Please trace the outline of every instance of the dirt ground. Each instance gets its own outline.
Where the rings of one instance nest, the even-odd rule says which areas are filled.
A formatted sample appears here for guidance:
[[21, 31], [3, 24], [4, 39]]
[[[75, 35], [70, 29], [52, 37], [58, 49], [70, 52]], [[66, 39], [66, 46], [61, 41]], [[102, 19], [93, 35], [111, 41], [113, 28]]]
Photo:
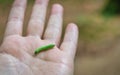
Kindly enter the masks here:
[[[100, 12], [105, 4], [107, 2], [104, 0], [51, 0], [50, 3], [48, 11], [48, 15], [49, 14], [51, 7], [52, 4], [55, 3], [59, 3], [63, 5], [65, 9], [64, 20], [64, 28], [70, 22], [74, 22], [79, 25], [78, 26], [80, 30], [80, 37], [78, 42], [78, 46], [77, 53], [75, 61], [75, 74], [73, 75], [120, 75], [120, 58], [119, 60], [120, 54], [120, 29], [119, 31], [120, 25], [120, 16], [116, 16], [111, 18], [106, 18], [101, 15]], [[10, 10], [11, 4], [12, 3], [6, 3], [4, 4], [0, 3], [0, 42], [2, 42], [3, 35], [5, 28], [7, 20], [8, 15]], [[25, 35], [25, 30], [27, 26], [28, 21], [30, 17], [31, 9], [33, 3], [29, 2], [26, 13], [24, 27], [24, 33]]]

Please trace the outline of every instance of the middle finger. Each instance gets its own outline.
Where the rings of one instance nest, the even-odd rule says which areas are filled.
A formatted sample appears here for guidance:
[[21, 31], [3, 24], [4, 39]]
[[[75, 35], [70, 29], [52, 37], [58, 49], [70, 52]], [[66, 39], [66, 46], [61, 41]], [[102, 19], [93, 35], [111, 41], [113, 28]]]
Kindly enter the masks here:
[[46, 11], [48, 3], [49, 0], [36, 0], [35, 4], [33, 8], [33, 10], [30, 21], [28, 25], [28, 29], [27, 34], [30, 35], [36, 35], [41, 37], [43, 32], [44, 27], [44, 23], [46, 14]]

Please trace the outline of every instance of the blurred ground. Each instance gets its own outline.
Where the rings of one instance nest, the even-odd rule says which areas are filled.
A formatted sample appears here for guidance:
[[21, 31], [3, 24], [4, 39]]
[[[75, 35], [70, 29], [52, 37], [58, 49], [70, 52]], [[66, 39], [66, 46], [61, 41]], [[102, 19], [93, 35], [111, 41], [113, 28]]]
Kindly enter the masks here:
[[[50, 9], [52, 4], [57, 2], [63, 5], [65, 9], [64, 22], [64, 28], [70, 22], [74, 22], [79, 25], [78, 26], [80, 30], [80, 35], [78, 47], [78, 50], [75, 61], [75, 75], [120, 75], [120, 58], [119, 60], [120, 54], [120, 47], [119, 49], [120, 43], [120, 29], [119, 31], [120, 25], [120, 16], [116, 16], [111, 18], [106, 18], [100, 15], [100, 12], [104, 6], [106, 2], [105, 0], [51, 0], [50, 3], [48, 13], [49, 15]], [[0, 0], [0, 42], [2, 41], [3, 35], [5, 28], [9, 11], [10, 11], [11, 5], [13, 0], [4, 0]], [[25, 18], [24, 29], [24, 33], [25, 35], [25, 30], [27, 26], [28, 21], [30, 16], [31, 10], [31, 8], [33, 4], [34, 3], [29, 1], [29, 3], [28, 5], [26, 14]]]

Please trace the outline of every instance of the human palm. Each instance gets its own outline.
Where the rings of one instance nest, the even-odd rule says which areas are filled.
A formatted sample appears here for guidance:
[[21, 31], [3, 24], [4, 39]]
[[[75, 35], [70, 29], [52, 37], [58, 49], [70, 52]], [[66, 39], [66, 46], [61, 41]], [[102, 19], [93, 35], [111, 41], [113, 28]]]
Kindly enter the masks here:
[[[27, 1], [25, 0], [15, 0], [7, 25], [7, 26], [4, 39], [2, 44], [0, 48], [0, 75], [73, 75], [74, 63], [74, 58], [76, 50], [77, 41], [78, 35], [78, 31], [76, 25], [72, 23], [68, 25], [64, 38], [63, 43], [62, 41], [60, 45], [61, 38], [62, 24], [62, 16], [63, 8], [58, 4], [53, 5], [52, 12], [48, 25], [44, 33], [43, 35], [43, 33], [45, 16], [48, 0], [36, 0], [33, 10], [33, 12], [30, 21], [28, 25], [27, 34], [26, 36], [22, 36], [22, 26], [25, 8]], [[41, 46], [49, 44], [52, 44], [53, 42], [56, 46], [54, 48], [47, 51], [44, 51], [36, 55], [34, 53], [35, 49]], [[17, 11], [20, 10], [19, 12]]]

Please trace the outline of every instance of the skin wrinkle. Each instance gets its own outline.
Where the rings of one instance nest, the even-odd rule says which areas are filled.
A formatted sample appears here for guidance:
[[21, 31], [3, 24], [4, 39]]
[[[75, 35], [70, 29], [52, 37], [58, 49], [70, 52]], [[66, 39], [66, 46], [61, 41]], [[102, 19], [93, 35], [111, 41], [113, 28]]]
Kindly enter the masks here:
[[40, 5], [44, 4], [47, 5], [47, 4], [49, 0], [36, 0], [37, 1], [34, 3], [38, 4], [42, 4]]
[[[46, 7], [45, 7], [41, 5], [34, 5], [33, 10], [33, 12], [31, 16], [31, 19], [35, 19], [39, 17], [41, 17], [38, 19], [44, 18], [46, 17], [42, 17], [47, 13], [45, 13], [46, 11]], [[41, 9], [45, 9], [42, 11], [40, 9]], [[44, 15], [39, 15], [42, 14]], [[39, 10], [38, 10], [38, 9], [39, 9]]]
[[[16, 62], [11, 55], [7, 55], [6, 53], [5, 55], [2, 55], [8, 58], [7, 56], [9, 56], [10, 59], [7, 60], [9, 63], [12, 63], [8, 65], [14, 67], [15, 73], [17, 73], [17, 75], [20, 75], [18, 74], [18, 70], [16, 69], [16, 64], [12, 64]], [[7, 55], [7, 56], [5, 56], [5, 55]], [[1, 55], [1, 54], [0, 54]], [[10, 58], [11, 57], [11, 58]]]
[[[62, 18], [60, 15], [52, 15], [50, 18], [48, 25], [49, 23], [49, 27], [53, 28], [51, 27], [53, 27], [57, 29], [61, 27], [62, 27], [62, 21], [63, 23]], [[59, 25], [60, 25], [60, 26], [59, 27]]]
[[10, 60], [11, 65], [10, 63], [10, 66], [13, 65], [12, 62], [13, 64], [14, 62], [14, 65], [13, 68], [14, 67], [13, 69], [16, 74], [19, 75], [18, 72], [17, 68], [16, 67], [16, 63], [15, 65], [14, 61], [15, 63], [14, 59], [8, 59], [9, 62]]
[[[18, 19], [14, 21], [20, 20], [23, 21], [24, 16], [22, 15], [25, 13], [20, 11], [24, 11], [25, 8], [19, 7], [13, 7], [11, 10], [11, 11], [10, 15], [8, 19], [11, 20], [15, 18], [16, 18]], [[20, 17], [17, 16], [18, 14], [19, 16]], [[18, 12], [18, 10], [19, 10], [19, 11]]]
[[[14, 58], [15, 56], [17, 60], [18, 57], [19, 59], [24, 61], [24, 60], [27, 55], [24, 53], [26, 52], [24, 52], [20, 50], [16, 50], [16, 47], [13, 48], [12, 46], [12, 50], [8, 50], [11, 48], [9, 47], [7, 47], [2, 51], [5, 53], [12, 55]], [[1, 46], [1, 48], [4, 47], [4, 46]], [[22, 57], [22, 58], [19, 57], [23, 56]], [[25, 54], [26, 56], [23, 55]], [[4, 45], [4, 43], [2, 44]], [[7, 45], [9, 46], [9, 44]], [[18, 55], [18, 53], [19, 53], [19, 54]]]
[[[10, 33], [9, 35], [9, 33], [4, 36], [7, 37], [8, 37], [12, 35], [14, 36], [15, 34], [14, 33]], [[12, 29], [14, 30], [9, 30], [11, 31], [18, 31], [15, 29], [16, 30]], [[18, 33], [21, 34], [21, 32]], [[16, 33], [17, 33], [18, 32], [16, 32]]]
[[[37, 57], [33, 63], [33, 59], [34, 61], [33, 57], [30, 61], [24, 62], [32, 71], [32, 73], [36, 73], [33, 71], [36, 69], [34, 68], [40, 66], [38, 64], [37, 66], [35, 64], [37, 64], [35, 62], [40, 62], [39, 61], [41, 60], [39, 59]], [[33, 64], [35, 65], [35, 66], [34, 67], [30, 64]], [[32, 74], [35, 75], [37, 74]], [[39, 74], [42, 75], [44, 74]], [[43, 62], [43, 61], [42, 60], [42, 62]], [[31, 60], [32, 60], [32, 61], [31, 61]]]
[[[67, 68], [68, 69], [70, 67], [70, 69], [74, 67], [70, 66], [68, 67], [66, 64], [56, 62], [48, 61], [46, 62], [49, 64], [60, 65], [60, 64]], [[46, 75], [46, 71], [47, 72], [46, 70], [43, 74], [40, 75], [44, 75], [45, 72], [45, 75]], [[61, 65], [59, 68], [62, 67]], [[45, 62], [47, 61], [45, 60], [44, 60]], [[48, 65], [47, 67], [49, 68]], [[55, 75], [57, 75], [56, 73]], [[42, 69], [41, 68], [41, 70], [42, 70]]]
[[[58, 41], [56, 40], [60, 38], [60, 34], [59, 36], [56, 35], [60, 32], [59, 31], [58, 29], [56, 32], [56, 34], [53, 34], [45, 37], [45, 40], [47, 38], [52, 41], [54, 41], [54, 39], [56, 39], [55, 42]], [[54, 31], [48, 31], [50, 32], [46, 32], [46, 35], [52, 33]], [[58, 32], [58, 33], [57, 33], [57, 32]]]
[[[62, 13], [61, 15], [63, 15], [63, 12], [62, 14], [63, 10], [63, 6], [62, 8], [59, 4], [55, 4], [53, 5], [52, 14], [57, 14]], [[57, 7], [56, 8], [56, 6], [57, 6]], [[61, 9], [61, 10], [60, 11], [60, 9]]]
[[31, 26], [31, 29], [38, 30], [44, 29], [39, 27], [41, 26], [37, 25], [39, 24], [43, 26], [44, 25], [41, 20], [37, 20], [39, 19], [35, 20], [31, 20], [30, 24], [33, 25], [35, 25], [33, 29]]
[[[8, 60], [11, 60], [11, 63], [13, 62], [15, 65], [16, 63], [15, 68], [16, 70], [18, 75], [21, 75], [19, 71], [20, 71], [22, 70], [17, 70], [17, 66], [20, 65], [15, 62], [19, 61], [20, 63], [22, 62], [16, 59], [17, 61], [12, 60], [10, 59]], [[30, 72], [33, 74], [31, 75], [35, 75], [31, 72], [32, 70], [32, 68]], [[13, 58], [13, 56], [9, 54], [9, 56], [12, 56]], [[26, 65], [26, 66], [30, 68], [30, 67]], [[30, 70], [30, 69], [29, 68], [29, 70]]]
[[[17, 58], [13, 55], [12, 54], [5, 52], [5, 50], [4, 51], [6, 55], [8, 55], [14, 57], [16, 60]], [[31, 70], [30, 72], [32, 73], [32, 75], [35, 75], [33, 74], [34, 72], [32, 71], [32, 68], [30, 67], [31, 66], [25, 63], [23, 63], [26, 64], [26, 66], [28, 66], [30, 69]], [[19, 71], [17, 71], [17, 68], [15, 72], [17, 71], [18, 74], [19, 75]], [[9, 60], [11, 60], [11, 62], [13, 62], [15, 64], [14, 61], [12, 61], [10, 58]], [[21, 61], [18, 61], [21, 62]], [[16, 66], [16, 65], [15, 65]], [[32, 72], [31, 71], [32, 71]]]
[[[21, 3], [21, 1], [20, 0], [16, 0], [15, 3], [13, 4], [13, 7], [11, 11], [12, 11], [10, 14], [10, 17], [9, 17], [10, 19], [9, 20], [11, 20], [12, 16], [13, 18], [15, 17], [15, 18], [19, 19], [23, 21], [24, 16], [23, 16], [24, 12], [22, 13], [22, 12], [20, 12], [20, 11], [25, 11], [25, 8], [26, 8], [26, 3], [27, 1], [25, 2], [25, 4], [23, 4], [24, 2], [23, 3]], [[16, 16], [14, 16], [14, 14], [17, 14], [17, 13], [20, 15], [21, 14], [21, 19], [20, 16], [19, 17], [16, 15]], [[16, 12], [13, 12], [13, 10], [16, 10]], [[18, 9], [19, 9], [19, 12]], [[13, 14], [13, 13], [15, 13]], [[24, 1], [25, 1], [25, 0]], [[20, 3], [21, 3], [21, 4]], [[22, 4], [22, 5], [21, 4]], [[12, 14], [13, 14], [13, 15]]]
[[[33, 36], [29, 36], [25, 38], [27, 44], [27, 41], [29, 41], [29, 45], [30, 44], [28, 48], [26, 49], [26, 53], [27, 51], [30, 55], [34, 55], [34, 53], [35, 49], [39, 47], [41, 44], [42, 43], [38, 43], [41, 41], [38, 36], [34, 37]], [[36, 42], [37, 43], [33, 44], [33, 39], [35, 43]], [[38, 40], [39, 40], [39, 41], [38, 42]]]
[[[67, 67], [69, 66], [71, 68], [73, 67], [70, 65], [67, 64], [69, 63], [59, 62], [55, 62], [54, 60], [54, 64], [61, 64]], [[53, 61], [47, 60], [45, 60], [45, 61], [53, 63]]]
[[[15, 72], [19, 75], [19, 73], [16, 67], [17, 64], [13, 64], [15, 65], [15, 69], [16, 71]], [[13, 60], [11, 60], [11, 64], [12, 62], [15, 63], [15, 61]], [[9, 58], [9, 60], [10, 60], [10, 59]]]
[[[69, 65], [67, 61], [64, 61], [67, 59], [64, 54], [64, 57], [62, 57], [59, 55], [61, 57], [57, 57], [57, 58], [52, 55], [54, 58], [54, 59], [63, 58], [64, 58], [64, 59], [57, 61], [53, 60], [49, 60], [50, 57], [48, 56], [44, 56], [44, 60], [48, 62], [51, 62], [52, 64], [52, 62], [60, 64], [63, 64], [67, 66], [72, 66], [70, 65]], [[62, 51], [58, 50], [63, 53], [60, 54], [64, 53]]]
[[25, 8], [26, 6], [27, 0], [24, 0], [20, 1], [22, 0], [17, 0], [13, 3], [13, 7], [21, 7]]
[[30, 25], [34, 25], [39, 27], [39, 25], [37, 24], [44, 25], [44, 24], [45, 23], [41, 22], [45, 20], [41, 18], [37, 19], [39, 18], [32, 18], [30, 23], [32, 24]]
[[30, 68], [32, 67], [26, 64], [30, 69], [32, 74], [30, 75], [35, 75], [32, 73], [34, 73], [32, 68]]

